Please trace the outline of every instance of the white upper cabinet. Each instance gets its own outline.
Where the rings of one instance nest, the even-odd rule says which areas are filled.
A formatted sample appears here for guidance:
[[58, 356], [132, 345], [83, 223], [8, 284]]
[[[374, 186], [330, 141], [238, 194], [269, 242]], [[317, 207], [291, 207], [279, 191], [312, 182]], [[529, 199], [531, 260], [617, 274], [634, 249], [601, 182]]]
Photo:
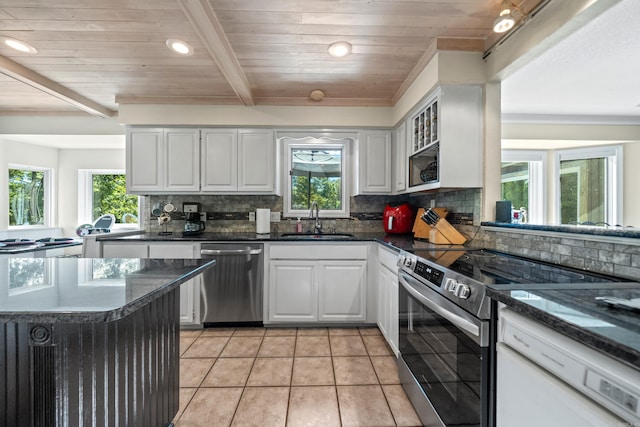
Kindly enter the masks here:
[[136, 193], [140, 193], [161, 191], [163, 187], [164, 153], [163, 129], [128, 129], [126, 136], [126, 185], [128, 192]]
[[128, 192], [142, 194], [199, 192], [198, 166], [199, 150], [199, 130], [187, 128], [164, 129], [154, 128], [149, 129], [138, 128], [127, 129], [126, 152], [126, 179]]
[[272, 130], [264, 129], [203, 129], [202, 136], [201, 179], [203, 192], [222, 193], [230, 192], [251, 194], [258, 193], [277, 193], [276, 172], [276, 146]]
[[391, 194], [392, 189], [391, 166], [391, 132], [387, 130], [378, 130], [374, 131], [359, 131], [358, 140], [355, 145], [355, 157], [354, 161], [355, 165], [354, 195], [365, 194]]
[[277, 194], [279, 190], [277, 178], [277, 149], [272, 130], [267, 129], [193, 128], [135, 128], [127, 129], [126, 174], [128, 192], [135, 194], [179, 194], [216, 193]]
[[236, 191], [238, 187], [238, 175], [237, 171], [238, 157], [238, 137], [236, 129], [207, 129], [202, 131], [202, 138], [201, 147], [202, 151], [201, 160], [202, 164], [201, 171], [201, 187], [202, 191]]
[[276, 192], [276, 143], [273, 135], [273, 131], [261, 129], [240, 129], [238, 132], [238, 190], [245, 192], [263, 192], [272, 193]]
[[164, 129], [165, 170], [164, 189], [173, 192], [197, 192], [200, 186], [199, 179], [198, 167], [200, 152], [199, 144], [200, 146], [199, 131], [196, 129]]
[[396, 194], [401, 194], [406, 190], [407, 160], [407, 123], [403, 123], [392, 131], [392, 146], [393, 170], [392, 176], [393, 178], [393, 192]]
[[408, 133], [411, 140], [408, 167], [408, 192], [421, 191], [442, 188], [463, 188], [482, 187], [483, 183], [482, 169], [483, 161], [483, 96], [482, 87], [477, 85], [444, 85], [435, 90], [410, 118]]

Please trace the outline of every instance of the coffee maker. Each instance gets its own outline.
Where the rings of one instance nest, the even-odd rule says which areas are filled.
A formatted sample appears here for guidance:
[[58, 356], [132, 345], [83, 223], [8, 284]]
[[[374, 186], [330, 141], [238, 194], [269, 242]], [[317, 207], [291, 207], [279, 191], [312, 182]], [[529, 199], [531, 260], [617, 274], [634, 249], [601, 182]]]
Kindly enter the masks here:
[[200, 212], [188, 212], [184, 214], [186, 215], [183, 235], [196, 235], [202, 233], [205, 229], [205, 223], [200, 218]]

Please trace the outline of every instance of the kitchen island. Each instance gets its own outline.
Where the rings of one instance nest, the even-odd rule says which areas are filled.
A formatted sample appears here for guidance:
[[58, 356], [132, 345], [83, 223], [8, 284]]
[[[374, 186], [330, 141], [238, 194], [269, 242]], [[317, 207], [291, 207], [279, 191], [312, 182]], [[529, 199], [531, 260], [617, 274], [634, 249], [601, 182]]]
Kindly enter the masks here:
[[116, 426], [120, 425], [157, 426], [169, 424], [178, 410], [179, 378], [179, 286], [214, 265], [214, 260], [194, 260], [46, 258], [39, 259], [9, 258], [0, 260], [0, 277], [9, 278], [0, 281], [0, 366], [2, 377], [0, 384], [0, 425], [65, 426]]

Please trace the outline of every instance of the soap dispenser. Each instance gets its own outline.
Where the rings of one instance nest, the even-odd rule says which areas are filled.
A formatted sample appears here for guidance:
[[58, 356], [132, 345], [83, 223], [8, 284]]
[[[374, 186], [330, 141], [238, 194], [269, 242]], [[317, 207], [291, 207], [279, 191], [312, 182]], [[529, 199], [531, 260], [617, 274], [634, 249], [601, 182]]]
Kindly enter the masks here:
[[301, 219], [299, 216], [297, 219], [296, 228], [296, 232], [298, 233], [302, 233], [303, 228], [302, 224]]

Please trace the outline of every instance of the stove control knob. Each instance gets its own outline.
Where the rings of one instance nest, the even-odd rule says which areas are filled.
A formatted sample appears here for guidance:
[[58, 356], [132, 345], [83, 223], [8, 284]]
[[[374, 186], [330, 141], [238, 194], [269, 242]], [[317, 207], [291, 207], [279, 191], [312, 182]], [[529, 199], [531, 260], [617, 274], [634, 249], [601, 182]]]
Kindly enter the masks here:
[[471, 291], [469, 286], [465, 284], [460, 284], [459, 283], [457, 287], [456, 286], [455, 295], [462, 299], [467, 299], [470, 297]]
[[444, 288], [445, 290], [451, 292], [451, 293], [455, 293], [457, 288], [459, 284], [456, 280], [451, 278], [447, 278], [445, 283]]

